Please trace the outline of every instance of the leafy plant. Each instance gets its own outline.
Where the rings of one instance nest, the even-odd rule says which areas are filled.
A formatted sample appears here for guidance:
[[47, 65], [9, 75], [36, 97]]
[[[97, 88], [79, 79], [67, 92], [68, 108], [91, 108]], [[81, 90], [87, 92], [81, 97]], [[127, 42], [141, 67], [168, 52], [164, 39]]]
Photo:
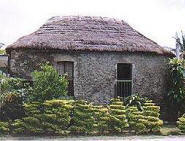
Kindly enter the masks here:
[[177, 126], [183, 133], [185, 133], [185, 114], [183, 114], [179, 119], [178, 117]]
[[147, 98], [144, 98], [142, 97], [138, 94], [134, 95], [132, 95], [128, 97], [124, 100], [124, 104], [125, 103], [127, 107], [130, 106], [136, 106], [141, 112], [143, 109], [143, 105], [147, 100]]
[[9, 134], [10, 131], [9, 124], [8, 122], [0, 122], [0, 135], [5, 135]]
[[74, 101], [66, 100], [50, 100], [48, 101], [43, 102], [45, 103], [36, 102], [25, 104], [24, 103], [25, 115], [26, 115], [24, 118], [15, 120], [12, 124], [12, 126], [13, 134], [30, 135], [64, 135], [68, 134], [67, 128], [69, 127], [70, 122], [71, 118], [70, 115], [72, 107], [72, 102]]
[[108, 108], [101, 105], [95, 105], [97, 106], [93, 106], [93, 115], [95, 119], [94, 127], [95, 131], [101, 134], [108, 132], [108, 124], [110, 120], [110, 116], [108, 110]]
[[22, 97], [20, 95], [12, 93], [8, 93], [3, 99], [1, 102], [3, 102], [0, 105], [0, 120], [3, 121], [16, 120], [14, 119], [22, 118], [24, 115], [24, 110], [22, 105], [23, 105]]
[[175, 111], [177, 112], [173, 115], [176, 115], [175, 119], [176, 121], [176, 117], [177, 117], [184, 112], [185, 108], [185, 102], [184, 104], [185, 98], [185, 65], [185, 61], [174, 58], [175, 59], [170, 59], [168, 67], [169, 68], [170, 82], [170, 90], [169, 90], [167, 99], [169, 106], [171, 110], [171, 111]]
[[145, 120], [147, 120], [147, 122], [145, 122], [145, 125], [149, 133], [150, 132], [159, 132], [162, 125], [163, 125], [163, 121], [159, 119], [159, 117], [160, 107], [155, 105], [155, 103], [154, 103], [150, 100], [149, 100], [144, 103], [144, 107], [142, 108], [144, 108], [143, 115]]
[[126, 117], [126, 113], [125, 106], [123, 104], [122, 100], [118, 97], [119, 98], [115, 98], [111, 100], [111, 104], [109, 105], [109, 109], [110, 117], [109, 124], [108, 122], [110, 132], [119, 133], [121, 132], [128, 127], [128, 123]]
[[47, 100], [56, 99], [67, 95], [67, 90], [68, 82], [65, 76], [60, 76], [56, 70], [50, 65], [47, 63], [41, 66], [41, 71], [35, 71], [32, 73], [33, 79], [33, 94], [31, 95], [30, 96], [31, 101], [43, 101]]
[[3, 99], [3, 97], [4, 97], [8, 94], [10, 93], [19, 94], [19, 96], [21, 96], [24, 102], [25, 101], [26, 101], [27, 96], [31, 93], [32, 89], [29, 82], [27, 80], [19, 78], [8, 77], [1, 75], [0, 76], [0, 94], [1, 92], [0, 99], [1, 103]]
[[126, 110], [126, 115], [128, 120], [129, 128], [130, 130], [134, 130], [136, 134], [138, 134], [146, 132], [146, 128], [145, 123], [148, 121], [144, 119], [143, 112], [138, 110], [139, 109], [135, 106], [128, 106]]
[[78, 100], [76, 101], [75, 101], [73, 110], [73, 114], [71, 122], [71, 125], [69, 129], [72, 133], [77, 134], [89, 134], [93, 131], [94, 127], [95, 120], [93, 116], [93, 109], [92, 104], [91, 104], [86, 101], [82, 100]]
[[5, 55], [6, 54], [6, 50], [2, 49], [0, 49], [0, 53], [1, 55]]

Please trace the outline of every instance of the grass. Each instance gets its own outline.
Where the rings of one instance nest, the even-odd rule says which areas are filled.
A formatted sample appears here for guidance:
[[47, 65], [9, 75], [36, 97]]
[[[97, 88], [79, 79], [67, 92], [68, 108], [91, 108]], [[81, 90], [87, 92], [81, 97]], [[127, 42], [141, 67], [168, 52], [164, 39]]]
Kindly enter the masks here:
[[161, 127], [160, 132], [160, 134], [164, 136], [173, 135], [182, 135], [181, 131], [175, 126], [177, 125], [163, 125], [163, 127]]

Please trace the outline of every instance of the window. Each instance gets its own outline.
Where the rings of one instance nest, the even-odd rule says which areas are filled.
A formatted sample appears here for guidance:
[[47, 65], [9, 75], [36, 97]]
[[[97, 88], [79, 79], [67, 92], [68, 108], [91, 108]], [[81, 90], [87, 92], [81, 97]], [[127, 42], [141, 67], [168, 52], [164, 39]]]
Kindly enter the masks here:
[[117, 73], [116, 88], [116, 96], [122, 97], [124, 98], [131, 95], [132, 91], [132, 64], [124, 63], [118, 63], [117, 66]]
[[68, 89], [68, 95], [70, 96], [74, 96], [74, 85], [73, 87], [74, 83], [73, 81], [74, 77], [74, 63], [70, 61], [60, 61], [62, 62], [57, 62], [57, 67], [56, 67], [59, 74], [62, 75], [67, 74], [67, 78], [69, 82]]

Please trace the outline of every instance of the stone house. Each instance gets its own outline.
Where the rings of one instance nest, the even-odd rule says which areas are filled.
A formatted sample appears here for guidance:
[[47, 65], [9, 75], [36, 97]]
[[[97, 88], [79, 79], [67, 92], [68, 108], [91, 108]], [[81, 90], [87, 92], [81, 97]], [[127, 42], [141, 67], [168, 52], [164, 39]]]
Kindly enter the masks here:
[[114, 19], [98, 17], [77, 17], [53, 17], [36, 31], [19, 39], [14, 43], [6, 48], [9, 58], [8, 64], [10, 74], [14, 76], [18, 76], [30, 79], [30, 75], [33, 70], [38, 68], [41, 63], [48, 61], [56, 68], [61, 75], [67, 73], [70, 84], [69, 89], [69, 94], [76, 97], [78, 99], [82, 98], [97, 103], [108, 103], [110, 99], [116, 96], [125, 97], [132, 94], [138, 93], [141, 95], [150, 97], [156, 102], [161, 102], [163, 97], [167, 92], [167, 59], [173, 55], [172, 53], [164, 49], [156, 43], [135, 30], [123, 21], [119, 21]]

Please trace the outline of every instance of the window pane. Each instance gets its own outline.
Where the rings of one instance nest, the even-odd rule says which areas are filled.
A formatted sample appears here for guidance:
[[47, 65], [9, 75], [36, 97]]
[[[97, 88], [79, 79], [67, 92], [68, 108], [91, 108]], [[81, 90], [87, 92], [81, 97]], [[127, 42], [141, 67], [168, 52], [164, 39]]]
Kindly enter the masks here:
[[73, 62], [65, 62], [65, 73], [67, 73], [69, 79], [73, 79]]
[[64, 62], [58, 62], [57, 65], [57, 70], [60, 75], [63, 75], [64, 73]]
[[133, 65], [124, 63], [120, 63], [118, 64], [117, 65], [117, 79], [120, 80], [131, 80], [132, 78], [132, 66]]
[[69, 83], [68, 88], [68, 95], [70, 96], [74, 96], [74, 88], [73, 84], [74, 86], [73, 82], [74, 68], [73, 69], [74, 64], [73, 62], [67, 61], [60, 61], [62, 62], [57, 62], [57, 66], [56, 68], [60, 75], [62, 75], [66, 73], [67, 73], [68, 77], [67, 78]]

